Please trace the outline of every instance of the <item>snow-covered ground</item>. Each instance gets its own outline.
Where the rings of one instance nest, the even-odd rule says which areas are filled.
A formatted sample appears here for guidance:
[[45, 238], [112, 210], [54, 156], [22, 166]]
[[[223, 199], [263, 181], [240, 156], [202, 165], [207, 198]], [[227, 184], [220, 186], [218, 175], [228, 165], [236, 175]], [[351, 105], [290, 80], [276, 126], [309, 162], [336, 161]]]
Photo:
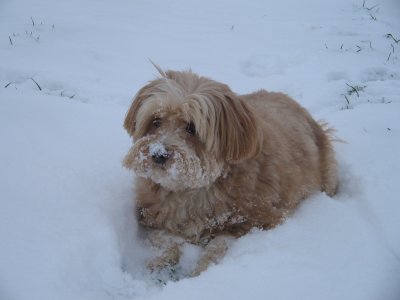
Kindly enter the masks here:
[[[255, 1], [168, 0], [69, 0], [1, 0], [0, 7], [0, 300], [101, 299], [328, 299], [400, 300], [400, 2], [396, 0], [341, 0], [331, 1], [309, 0]], [[265, 232], [256, 230], [236, 241], [220, 264], [212, 267], [198, 277], [160, 284], [145, 268], [146, 260], [154, 253], [143, 244], [133, 215], [134, 199], [132, 188], [133, 174], [122, 168], [121, 162], [132, 142], [121, 126], [134, 93], [157, 73], [147, 59], [152, 59], [166, 69], [185, 69], [191, 67], [195, 72], [229, 84], [234, 91], [243, 93], [262, 88], [284, 92], [296, 99], [318, 119], [324, 119], [337, 129], [337, 136], [347, 142], [336, 144], [342, 183], [340, 193], [332, 199], [320, 193], [305, 202], [294, 215], [278, 228]], [[196, 247], [188, 247], [181, 268], [189, 267], [197, 253]]]

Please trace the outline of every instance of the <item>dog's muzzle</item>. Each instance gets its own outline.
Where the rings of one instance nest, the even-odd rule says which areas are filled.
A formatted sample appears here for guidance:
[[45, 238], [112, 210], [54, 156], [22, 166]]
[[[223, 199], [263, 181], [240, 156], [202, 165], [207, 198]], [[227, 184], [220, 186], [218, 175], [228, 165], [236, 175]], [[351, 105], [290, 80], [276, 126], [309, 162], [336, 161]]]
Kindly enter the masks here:
[[175, 142], [164, 143], [166, 138], [153, 135], [148, 135], [137, 140], [124, 159], [124, 165], [135, 172], [137, 176], [148, 179], [171, 191], [182, 191], [186, 189], [194, 189], [208, 186], [216, 180], [221, 174], [223, 170], [223, 164], [212, 157], [200, 152], [200, 156], [196, 153], [195, 149], [179, 139], [171, 140]]

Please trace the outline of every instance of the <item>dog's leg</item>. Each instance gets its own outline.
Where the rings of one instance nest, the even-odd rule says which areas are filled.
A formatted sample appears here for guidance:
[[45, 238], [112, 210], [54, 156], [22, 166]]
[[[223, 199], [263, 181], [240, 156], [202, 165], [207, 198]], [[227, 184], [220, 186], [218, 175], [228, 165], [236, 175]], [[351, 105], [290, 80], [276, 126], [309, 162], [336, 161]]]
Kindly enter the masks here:
[[152, 271], [157, 270], [161, 270], [167, 267], [170, 267], [175, 265], [178, 264], [181, 254], [181, 252], [180, 245], [176, 244], [164, 250], [162, 254], [161, 255], [156, 257], [150, 261], [148, 262], [147, 267]]
[[148, 268], [153, 271], [158, 269], [159, 270], [178, 264], [181, 254], [181, 247], [184, 241], [182, 239], [168, 234], [163, 231], [154, 231], [148, 235], [148, 240], [152, 246], [162, 250], [162, 254], [156, 257], [150, 261], [147, 265]]
[[210, 241], [206, 246], [202, 255], [195, 268], [191, 274], [193, 277], [198, 275], [202, 272], [207, 269], [210, 264], [219, 262], [220, 260], [225, 254], [227, 250], [231, 244], [234, 238], [230, 236], [223, 235], [215, 238]]

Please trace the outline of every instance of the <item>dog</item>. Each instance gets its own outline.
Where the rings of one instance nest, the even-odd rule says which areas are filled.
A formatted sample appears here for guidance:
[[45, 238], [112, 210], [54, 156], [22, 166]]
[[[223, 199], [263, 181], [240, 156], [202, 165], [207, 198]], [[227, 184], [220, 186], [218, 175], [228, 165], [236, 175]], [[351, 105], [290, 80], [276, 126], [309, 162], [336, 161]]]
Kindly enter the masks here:
[[148, 266], [151, 270], [160, 269], [178, 264], [182, 251], [182, 245], [187, 242], [202, 246], [204, 250], [191, 275], [196, 276], [223, 257], [232, 240], [247, 233], [253, 228], [270, 229], [281, 223], [292, 213], [302, 200], [319, 190], [332, 197], [338, 189], [337, 163], [332, 145], [331, 129], [315, 121], [305, 109], [285, 94], [262, 90], [246, 95], [237, 95], [225, 84], [198, 75], [191, 71], [164, 71], [156, 66], [161, 76], [141, 88], [135, 96], [124, 121], [124, 127], [135, 142], [124, 159], [123, 165], [136, 173], [135, 188], [137, 216], [140, 224], [151, 229], [148, 239], [153, 246], [162, 249], [161, 255], [149, 262]]

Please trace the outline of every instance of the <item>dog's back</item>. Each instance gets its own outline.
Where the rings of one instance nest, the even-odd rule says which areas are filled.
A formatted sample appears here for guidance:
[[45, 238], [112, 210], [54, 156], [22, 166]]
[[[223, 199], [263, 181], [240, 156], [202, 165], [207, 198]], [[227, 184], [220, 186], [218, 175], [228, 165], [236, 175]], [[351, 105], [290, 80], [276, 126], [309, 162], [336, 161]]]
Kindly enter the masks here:
[[[241, 96], [247, 104], [251, 106], [263, 124], [264, 128], [265, 137], [267, 145], [264, 149], [278, 148], [270, 142], [272, 134], [274, 143], [283, 143], [285, 146], [277, 151], [280, 152], [287, 150], [296, 164], [300, 166], [305, 175], [308, 170], [314, 169], [310, 176], [315, 177], [320, 190], [332, 197], [336, 192], [338, 187], [337, 165], [331, 143], [331, 134], [332, 130], [324, 123], [317, 123], [305, 109], [285, 94], [265, 91], [265, 89], [251, 94]], [[318, 166], [313, 169], [312, 164], [317, 164]]]

